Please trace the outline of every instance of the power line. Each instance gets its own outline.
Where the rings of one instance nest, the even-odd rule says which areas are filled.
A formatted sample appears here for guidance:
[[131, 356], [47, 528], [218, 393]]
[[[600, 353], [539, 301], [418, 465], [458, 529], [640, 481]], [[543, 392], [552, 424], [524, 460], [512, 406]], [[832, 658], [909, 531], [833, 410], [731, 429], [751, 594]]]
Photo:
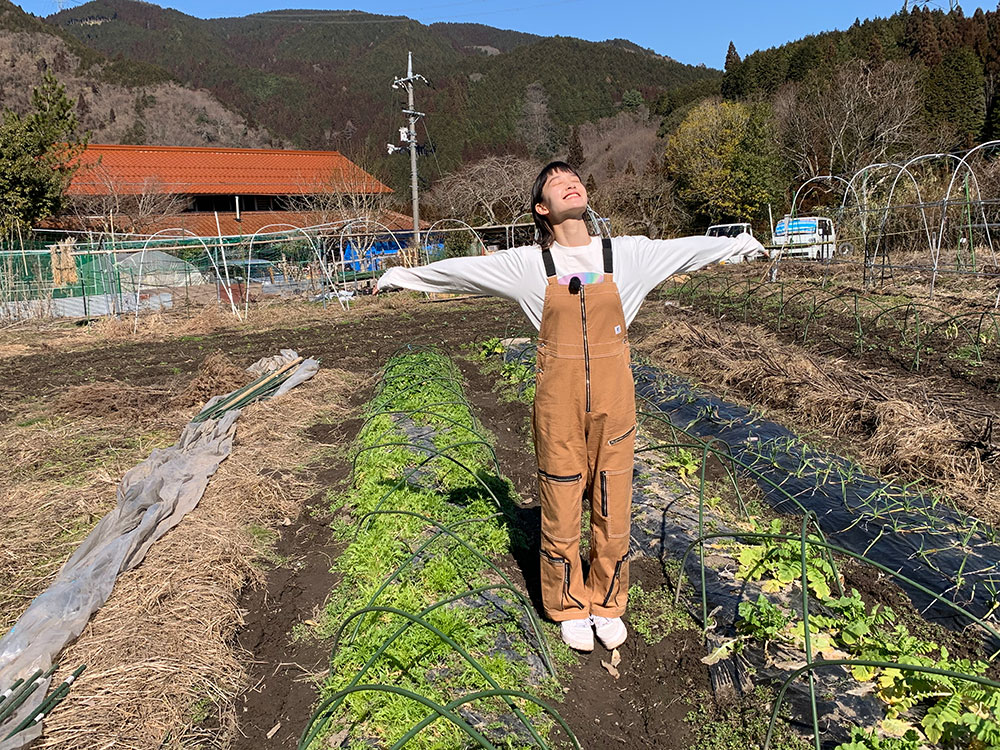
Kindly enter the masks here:
[[[403, 16], [391, 16], [372, 18], [347, 19], [342, 20], [323, 18], [323, 12], [318, 12], [315, 18], [304, 14], [296, 16], [280, 13], [276, 15], [266, 14], [255, 14], [244, 17], [262, 20], [284, 21], [294, 23], [322, 25], [350, 25], [417, 22], [426, 25], [434, 23], [441, 23], [461, 21], [470, 21], [481, 16], [511, 13], [545, 7], [579, 3], [583, 0], [551, 0], [547, 2], [537, 3], [530, 6], [522, 6], [480, 11], [473, 14], [448, 18], [439, 18], [421, 21], [416, 19]], [[359, 16], [363, 12], [358, 11]]]
[[[356, 15], [379, 16], [379, 14], [355, 10], [321, 10], [302, 12], [288, 12], [279, 10], [252, 14], [250, 16], [258, 16], [262, 15], [275, 16], [286, 18], [329, 18], [333, 16], [351, 16]], [[427, 6], [421, 6], [417, 9], [421, 11], [472, 5], [480, 5], [482, 0], [464, 0], [460, 2], [456, 2]], [[385, 18], [396, 18], [396, 15], [389, 15]]]

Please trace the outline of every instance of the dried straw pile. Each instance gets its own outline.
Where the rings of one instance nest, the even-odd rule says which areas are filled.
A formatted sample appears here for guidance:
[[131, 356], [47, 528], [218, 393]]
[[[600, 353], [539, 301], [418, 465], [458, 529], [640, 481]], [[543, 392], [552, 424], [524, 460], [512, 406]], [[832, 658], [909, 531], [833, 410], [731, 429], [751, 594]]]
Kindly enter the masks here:
[[218, 350], [207, 356], [199, 366], [193, 377], [187, 379], [183, 388], [176, 392], [163, 388], [135, 386], [119, 381], [94, 382], [70, 387], [55, 398], [54, 409], [56, 414], [75, 417], [92, 417], [104, 420], [141, 422], [168, 418], [179, 429], [190, 415], [182, 416], [179, 412], [190, 412], [193, 407], [200, 407], [213, 396], [230, 392], [251, 382], [255, 378]]
[[0, 628], [9, 628], [33, 598], [44, 590], [51, 578], [97, 521], [115, 505], [115, 489], [122, 474], [147, 456], [152, 449], [168, 445], [176, 439], [176, 432], [142, 431], [127, 423], [112, 424], [96, 418], [83, 418], [70, 421], [37, 417], [26, 424], [6, 426], [0, 434], [0, 539]]
[[58, 287], [77, 284], [79, 279], [74, 258], [71, 254], [75, 248], [75, 241], [72, 237], [64, 241], [56, 243], [50, 246], [50, 256], [53, 278], [53, 286]]
[[676, 372], [683, 373], [734, 399], [776, 409], [785, 423], [798, 428], [816, 428], [850, 440], [854, 457], [884, 474], [929, 481], [969, 511], [994, 524], [1000, 519], [1000, 475], [970, 443], [974, 438], [967, 416], [944, 402], [931, 402], [924, 387], [887, 373], [865, 370], [846, 361], [813, 355], [793, 345], [787, 345], [760, 328], [734, 323], [703, 325], [676, 320], [642, 342], [655, 361]]
[[79, 640], [60, 656], [64, 674], [80, 663], [90, 665], [66, 702], [51, 716], [39, 747], [66, 750], [154, 750], [186, 747], [225, 748], [238, 723], [231, 699], [245, 684], [244, 655], [234, 649], [234, 635], [243, 619], [236, 603], [243, 587], [261, 581], [262, 548], [256, 529], [277, 527], [285, 517], [295, 518], [314, 488], [307, 477], [292, 474], [319, 447], [301, 434], [321, 411], [341, 419], [344, 415], [336, 406], [356, 384], [354, 375], [327, 369], [283, 398], [248, 407], [238, 424], [235, 450], [213, 478], [198, 508], [153, 547], [143, 564], [120, 579], [109, 601], [95, 616]]
[[206, 357], [189, 383], [180, 393], [170, 399], [170, 406], [175, 409], [202, 405], [214, 396], [228, 393], [253, 381], [254, 377], [232, 362], [227, 356], [220, 352], [214, 352]]

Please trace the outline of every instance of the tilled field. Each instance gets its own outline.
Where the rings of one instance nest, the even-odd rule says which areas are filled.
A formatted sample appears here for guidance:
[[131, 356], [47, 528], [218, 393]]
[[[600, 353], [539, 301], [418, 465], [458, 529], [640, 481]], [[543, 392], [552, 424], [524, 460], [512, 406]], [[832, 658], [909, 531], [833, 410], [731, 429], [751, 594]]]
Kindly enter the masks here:
[[[526, 332], [516, 306], [492, 300], [417, 301], [398, 295], [359, 301], [350, 313], [311, 307], [265, 311], [245, 325], [232, 325], [223, 318], [155, 320], [136, 339], [105, 323], [89, 330], [58, 328], [45, 348], [42, 331], [6, 331], [0, 338], [5, 440], [0, 488], [12, 501], [5, 508], [0, 561], [13, 584], [0, 593], [7, 627], [101, 515], [111, 507], [117, 477], [156, 446], [168, 443], [205, 398], [238, 385], [242, 366], [285, 347], [322, 360], [320, 377], [285, 398], [251, 407], [241, 419], [233, 457], [222, 467], [198, 509], [162, 542], [171, 546], [125, 578], [63, 663], [94, 663], [47, 725], [46, 747], [93, 747], [80, 733], [103, 737], [102, 748], [184, 747], [293, 748], [321, 699], [350, 681], [350, 653], [341, 650], [331, 665], [333, 625], [353, 606], [344, 593], [368, 584], [346, 582], [355, 537], [345, 529], [360, 519], [355, 454], [369, 439], [371, 403], [385, 388], [383, 368], [401, 351], [433, 346], [457, 368], [471, 417], [487, 434], [497, 460], [496, 480], [509, 482], [502, 527], [507, 543], [489, 550], [494, 564], [537, 609], [538, 512], [528, 404], [518, 391], [530, 373], [504, 364], [485, 343]], [[777, 675], [768, 650], [782, 649], [790, 663], [801, 658], [801, 636], [796, 636], [795, 577], [769, 567], [752, 579], [778, 597], [753, 611], [711, 614], [717, 624], [704, 643], [701, 593], [689, 584], [675, 547], [661, 543], [666, 515], [696, 520], [710, 500], [714, 528], [732, 528], [740, 543], [713, 542], [711, 556], [722, 569], [733, 568], [765, 544], [745, 536], [775, 523], [798, 527], [759, 503], [745, 478], [731, 481], [717, 459], [652, 420], [645, 424], [645, 446], [661, 448], [636, 465], [643, 533], [634, 538], [632, 636], [613, 667], [607, 651], [576, 657], [558, 648], [556, 630], [545, 627], [559, 682], [536, 688], [567, 723], [582, 747], [724, 748], [762, 744], [776, 684], [738, 665]], [[752, 374], [726, 380], [727, 372], [742, 367], [725, 335], [690, 329], [701, 322], [651, 300], [632, 329], [637, 351], [734, 399], [775, 409], [771, 417], [799, 430], [823, 423], [829, 428], [809, 436], [826, 447], [842, 447], [862, 432], [866, 413], [831, 430], [831, 414], [817, 409], [808, 422], [791, 396], [769, 401], [751, 388]], [[838, 571], [822, 568], [810, 551], [807, 589], [832, 596], [811, 575], [861, 589], [863, 607], [890, 598], [898, 619], [924, 642], [957, 647], [949, 632], [925, 622], [890, 579], [842, 561]], [[334, 716], [323, 747], [391, 744], [409, 725], [371, 729], [361, 712]], [[430, 646], [409, 663], [396, 662], [400, 684], [443, 690], [455, 668]], [[886, 447], [873, 438], [887, 458], [873, 470], [932, 471], [899, 445]], [[926, 481], [959, 476], [969, 483], [968, 503], [978, 482], [992, 482], [989, 463], [976, 480], [976, 465], [954, 460]], [[481, 573], [429, 569], [425, 559], [416, 578], [447, 589], [449, 576]], [[445, 474], [432, 482], [438, 493], [472, 502], [465, 486]], [[685, 354], [700, 347], [725, 351], [711, 377], [700, 377], [706, 362]], [[782, 719], [772, 747], [809, 747]], [[830, 653], [849, 654], [839, 625], [822, 631]], [[541, 719], [540, 730], [556, 747], [567, 744], [567, 735]], [[904, 373], [890, 373], [879, 388], [911, 388]], [[805, 737], [813, 730], [798, 701], [790, 710]], [[896, 715], [925, 733], [918, 705]], [[507, 720], [479, 709], [459, 716], [489, 724]], [[830, 605], [825, 599], [815, 606], [828, 618], [854, 604]], [[772, 617], [766, 637], [740, 624]], [[975, 698], [955, 689], [962, 710], [976, 711]], [[436, 722], [422, 737], [449, 745]], [[530, 744], [520, 729], [509, 734], [514, 746]], [[189, 571], [201, 568], [219, 572], [207, 581]], [[681, 603], [675, 606], [671, 590], [683, 578]], [[427, 540], [418, 527], [408, 550]], [[114, 639], [129, 641], [129, 648], [109, 648]], [[530, 691], [534, 678], [521, 676], [521, 688]], [[162, 569], [179, 571], [165, 583]], [[832, 379], [845, 389], [855, 380]], [[944, 405], [933, 413], [950, 419]], [[860, 462], [870, 456], [855, 445]]]

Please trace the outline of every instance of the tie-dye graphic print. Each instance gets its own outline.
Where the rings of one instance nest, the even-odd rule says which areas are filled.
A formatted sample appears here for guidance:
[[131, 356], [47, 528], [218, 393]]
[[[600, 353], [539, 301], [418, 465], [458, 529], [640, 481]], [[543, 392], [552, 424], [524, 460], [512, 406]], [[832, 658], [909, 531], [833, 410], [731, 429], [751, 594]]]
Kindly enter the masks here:
[[557, 282], [562, 285], [569, 285], [572, 278], [576, 277], [580, 279], [580, 283], [584, 285], [587, 284], [601, 283], [604, 279], [604, 274], [593, 272], [580, 272], [562, 276], [557, 279]]

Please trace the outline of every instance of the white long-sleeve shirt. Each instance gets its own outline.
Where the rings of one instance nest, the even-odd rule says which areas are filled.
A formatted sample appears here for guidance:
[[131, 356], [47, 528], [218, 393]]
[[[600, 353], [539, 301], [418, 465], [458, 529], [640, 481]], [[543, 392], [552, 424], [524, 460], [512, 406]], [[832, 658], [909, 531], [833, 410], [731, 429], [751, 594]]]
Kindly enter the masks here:
[[[413, 268], [391, 267], [379, 280], [378, 289], [399, 287], [425, 292], [482, 294], [510, 299], [517, 302], [536, 329], [540, 328], [547, 279], [539, 245], [528, 245], [497, 252], [492, 255], [452, 258]], [[621, 236], [612, 239], [614, 280], [618, 286], [627, 325], [631, 324], [647, 294], [670, 276], [691, 271], [731, 257], [750, 254], [763, 249], [758, 241], [746, 233], [734, 238], [698, 236], [669, 240], [654, 240], [641, 236]], [[594, 236], [588, 245], [571, 248], [555, 243], [550, 248], [557, 276], [586, 272], [603, 273], [602, 239]]]

